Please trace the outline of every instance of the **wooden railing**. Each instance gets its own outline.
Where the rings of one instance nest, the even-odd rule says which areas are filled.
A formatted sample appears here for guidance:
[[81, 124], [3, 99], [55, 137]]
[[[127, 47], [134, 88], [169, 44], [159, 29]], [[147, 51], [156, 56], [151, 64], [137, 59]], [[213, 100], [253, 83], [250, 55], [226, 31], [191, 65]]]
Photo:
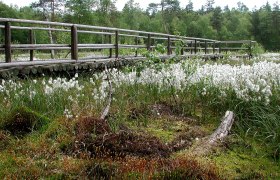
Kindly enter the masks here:
[[[144, 48], [151, 51], [156, 47], [155, 41], [158, 40], [166, 45], [166, 54], [171, 55], [176, 46], [175, 47], [176, 42], [181, 42], [181, 55], [190, 54], [196, 54], [199, 52], [206, 54], [210, 53], [219, 54], [225, 51], [242, 50], [247, 51], [251, 56], [252, 50], [252, 44], [256, 41], [221, 41], [210, 39], [190, 37], [172, 35], [168, 34], [132, 30], [116, 28], [86, 25], [65, 23], [39, 21], [18, 19], [0, 18], [0, 27], [3, 31], [4, 37], [4, 44], [0, 44], [0, 51], [4, 52], [5, 56], [5, 62], [8, 63], [12, 62], [12, 54], [13, 50], [26, 50], [30, 52], [30, 61], [34, 61], [34, 51], [47, 50], [69, 50], [71, 54], [71, 60], [79, 60], [79, 50], [85, 50], [96, 49], [100, 50], [105, 49], [109, 49], [109, 54], [107, 58], [120, 58], [120, 49], [135, 48], [135, 57], [139, 56], [138, 51], [139, 49]], [[69, 33], [71, 38], [71, 44], [35, 44], [34, 33], [36, 31], [41, 31], [64, 32]], [[97, 43], [81, 44], [78, 38], [80, 34], [93, 34], [104, 37], [107, 37], [108, 42], [104, 43]], [[14, 30], [29, 31], [29, 44], [18, 44], [12, 43], [12, 31]], [[120, 44], [120, 38], [127, 37], [135, 38], [134, 44]], [[239, 46], [232, 47], [230, 46], [237, 44]], [[143, 43], [139, 43], [141, 39]], [[247, 44], [246, 48], [243, 44]]]

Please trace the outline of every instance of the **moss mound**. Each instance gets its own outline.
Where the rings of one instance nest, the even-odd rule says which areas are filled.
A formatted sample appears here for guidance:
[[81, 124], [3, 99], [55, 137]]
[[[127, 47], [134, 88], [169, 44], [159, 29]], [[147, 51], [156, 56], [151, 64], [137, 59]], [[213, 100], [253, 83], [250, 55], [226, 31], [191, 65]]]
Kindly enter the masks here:
[[121, 129], [119, 132], [115, 133], [111, 131], [109, 126], [106, 121], [94, 118], [86, 117], [88, 118], [83, 118], [78, 121], [76, 127], [76, 135], [75, 140], [69, 150], [65, 150], [69, 153], [73, 154], [78, 155], [85, 152], [90, 155], [96, 157], [112, 156], [113, 157], [124, 157], [128, 155], [143, 157], [145, 156], [156, 157], [168, 157], [171, 152], [168, 146], [164, 144], [156, 137], [145, 135], [138, 134], [132, 131], [127, 128]]
[[21, 107], [11, 111], [11, 113], [6, 116], [3, 120], [1, 126], [2, 129], [8, 131], [13, 135], [20, 136], [30, 133], [35, 130], [39, 130], [41, 129], [50, 122], [50, 119], [26, 107]]

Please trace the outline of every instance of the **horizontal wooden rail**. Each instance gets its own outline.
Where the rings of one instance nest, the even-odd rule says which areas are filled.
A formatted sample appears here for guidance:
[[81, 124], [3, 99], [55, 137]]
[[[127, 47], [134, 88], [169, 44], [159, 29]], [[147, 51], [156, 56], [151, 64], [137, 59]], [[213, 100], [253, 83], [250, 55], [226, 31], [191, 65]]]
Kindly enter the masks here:
[[148, 38], [145, 36], [134, 35], [128, 34], [119, 34], [119, 36], [130, 37], [144, 38]]
[[248, 48], [220, 48], [223, 50], [248, 50]]
[[144, 45], [128, 45], [120, 44], [119, 47], [122, 48], [146, 48], [146, 46]]
[[[210, 52], [214, 53], [221, 53], [224, 51], [246, 50], [251, 56], [252, 50], [252, 44], [256, 42], [250, 40], [230, 41], [220, 41], [211, 39], [191, 37], [173, 35], [161, 33], [124, 29], [108, 27], [97, 26], [76, 24], [55, 22], [38, 21], [21, 19], [0, 18], [0, 29], [4, 29], [4, 44], [0, 44], [0, 51], [5, 51], [5, 62], [10, 63], [12, 60], [12, 54], [14, 50], [21, 50], [30, 51], [30, 61], [33, 61], [34, 57], [34, 51], [49, 50], [70, 50], [72, 60], [78, 60], [79, 58], [78, 54], [80, 50], [96, 50], [109, 49], [109, 58], [113, 58], [113, 52], [116, 58], [118, 58], [120, 54], [120, 49], [134, 49], [136, 58], [139, 54], [138, 49], [146, 49], [150, 51], [154, 50], [158, 46], [155, 44], [160, 43], [166, 47], [166, 55], [172, 55], [174, 49], [178, 48], [176, 43], [180, 43], [181, 56], [186, 53], [195, 54], [199, 52], [203, 52], [206, 54]], [[55, 32], [63, 32], [70, 35], [69, 44], [53, 44], [53, 41], [48, 44], [36, 44], [36, 31], [47, 31], [49, 34]], [[12, 38], [14, 30], [28, 31], [29, 36], [27, 44], [12, 44]], [[96, 35], [100, 38], [94, 42], [86, 43], [79, 42], [79, 34], [92, 34]], [[248, 44], [245, 46], [242, 44]]]
[[240, 41], [222, 41], [219, 43], [226, 44], [245, 44], [252, 43], [256, 43], [256, 41], [244, 40]]
[[124, 29], [118, 28], [114, 28], [98, 26], [85, 25], [77, 24], [64, 23], [56, 22], [39, 21], [33, 20], [18, 19], [6, 18], [0, 18], [0, 22], [8, 22], [33, 24], [45, 25], [56, 26], [70, 27], [75, 26], [78, 28], [84, 28], [100, 30], [115, 31], [130, 33], [146, 34], [147, 35], [149, 34], [155, 36], [168, 36], [176, 38], [186, 39], [195, 40], [200, 40], [212, 42], [218, 42], [217, 40], [201, 38], [189, 37], [179, 36], [161, 33], [149, 32], [133, 30]]

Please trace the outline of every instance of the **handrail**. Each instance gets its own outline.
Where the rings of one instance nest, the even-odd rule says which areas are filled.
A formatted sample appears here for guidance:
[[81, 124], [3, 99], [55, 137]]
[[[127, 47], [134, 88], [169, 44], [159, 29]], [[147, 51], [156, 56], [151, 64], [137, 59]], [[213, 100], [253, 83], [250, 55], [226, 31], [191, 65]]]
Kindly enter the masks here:
[[[57, 22], [52, 22], [33, 20], [20, 19], [6, 18], [0, 18], [0, 22], [7, 22], [24, 23], [37, 24], [44, 25], [59, 26], [70, 27], [75, 26], [78, 28], [86, 28], [100, 30], [117, 31], [129, 33], [133, 33], [148, 34], [159, 36], [167, 36], [171, 37], [178, 38], [193, 40], [198, 40], [214, 42], [219, 42], [219, 41], [211, 39], [199, 38], [191, 37], [179, 36], [161, 33], [149, 32], [143, 31], [133, 30], [118, 28], [107, 27], [99, 26], [86, 25], [78, 24], [65, 23]], [[29, 28], [32, 29], [32, 27]]]
[[[12, 61], [12, 50], [30, 50], [30, 61], [33, 61], [34, 55], [34, 50], [71, 50], [71, 59], [78, 60], [78, 49], [109, 49], [109, 58], [112, 58], [113, 54], [113, 48], [115, 51], [115, 58], [119, 58], [119, 49], [132, 48], [136, 49], [135, 56], [138, 56], [138, 49], [145, 48], [148, 50], [152, 50], [155, 46], [153, 42], [156, 40], [164, 41], [167, 45], [167, 55], [172, 55], [172, 49], [176, 48], [173, 42], [182, 41], [181, 55], [183, 55], [185, 50], [190, 50], [191, 54], [195, 54], [200, 50], [204, 50], [205, 54], [211, 50], [216, 53], [217, 49], [219, 54], [224, 50], [244, 50], [244, 47], [239, 48], [235, 46], [234, 48], [226, 47], [222, 47], [223, 45], [234, 44], [248, 44], [251, 46], [247, 48], [251, 55], [252, 45], [255, 41], [248, 40], [234, 41], [222, 41], [204, 38], [188, 37], [154, 32], [150, 32], [118, 28], [97, 26], [78, 24], [32, 20], [7, 18], [0, 18], [0, 23], [4, 23], [4, 25], [0, 25], [0, 29], [4, 29], [5, 42], [2, 46], [0, 43], [0, 50], [5, 51], [5, 61], [8, 63]], [[67, 32], [71, 34], [71, 44], [34, 44], [34, 38], [33, 31], [54, 31]], [[78, 34], [80, 33], [101, 35], [109, 38], [106, 38], [109, 42], [101, 44], [79, 44], [78, 39]], [[12, 29], [21, 30], [29, 30], [29, 40], [28, 44], [12, 44]], [[120, 37], [126, 37], [135, 38], [135, 44], [120, 44]], [[21, 23], [28, 24], [27, 26], [11, 25], [13, 23]], [[138, 44], [139, 39], [144, 39], [145, 45], [141, 44]], [[33, 24], [33, 27], [28, 25]], [[114, 43], [113, 41], [114, 36]]]

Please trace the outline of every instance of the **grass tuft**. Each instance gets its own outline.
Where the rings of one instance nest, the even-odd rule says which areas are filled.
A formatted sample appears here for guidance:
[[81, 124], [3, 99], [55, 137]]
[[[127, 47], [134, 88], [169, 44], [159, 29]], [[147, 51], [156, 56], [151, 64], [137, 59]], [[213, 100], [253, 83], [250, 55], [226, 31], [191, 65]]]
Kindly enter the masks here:
[[4, 130], [9, 131], [12, 135], [21, 136], [25, 135], [32, 132], [32, 131], [39, 130], [43, 130], [45, 127], [50, 121], [48, 118], [26, 107], [21, 107], [14, 110], [3, 119], [1, 127]]

